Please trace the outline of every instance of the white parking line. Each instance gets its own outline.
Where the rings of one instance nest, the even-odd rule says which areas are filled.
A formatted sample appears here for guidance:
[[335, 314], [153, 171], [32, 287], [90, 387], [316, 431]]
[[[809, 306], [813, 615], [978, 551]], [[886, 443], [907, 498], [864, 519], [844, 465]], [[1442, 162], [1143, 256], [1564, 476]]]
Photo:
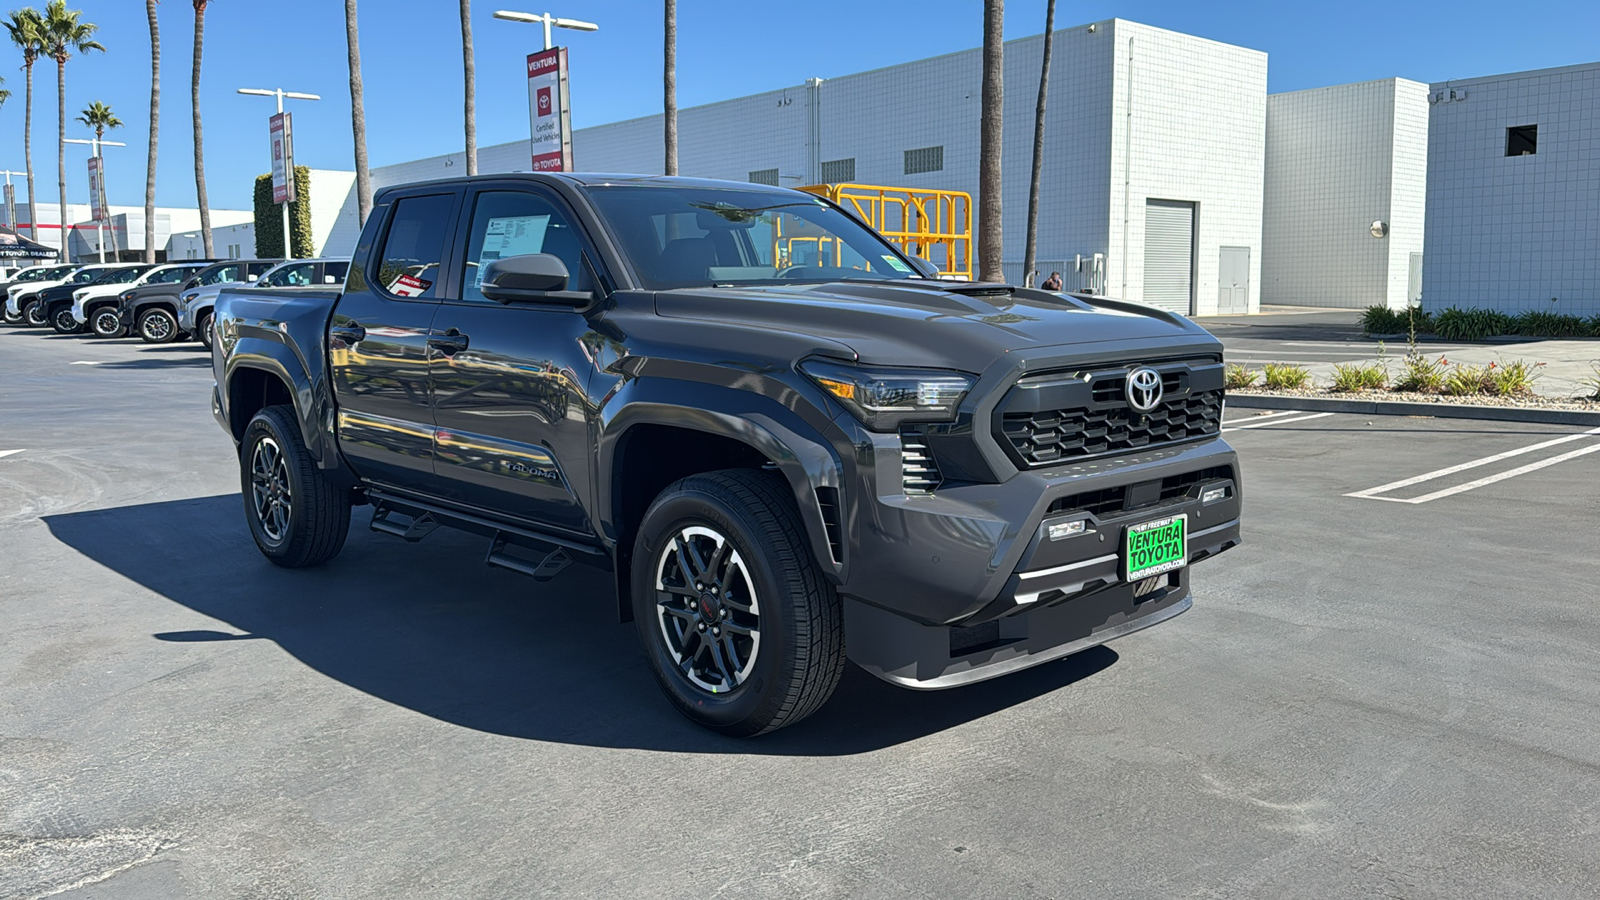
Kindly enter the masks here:
[[1334, 415], [1331, 413], [1325, 412], [1301, 416], [1297, 418], [1277, 419], [1270, 421], [1264, 421], [1251, 424], [1223, 428], [1221, 433], [1227, 433], [1233, 431], [1302, 422]]
[[1414, 504], [1422, 503], [1470, 490], [1533, 471], [1593, 452], [1600, 451], [1600, 443], [1570, 451], [1542, 461], [1415, 498], [1401, 498], [1378, 496], [1392, 491], [1551, 447], [1600, 435], [1600, 427], [1537, 443], [1365, 490], [1346, 494], [1347, 497]]
[[1286, 416], [1302, 414], [1302, 411], [1294, 410], [1287, 410], [1276, 412], [1236, 419], [1230, 421], [1222, 422], [1223, 426], [1233, 426], [1243, 422], [1254, 422]]
[[0, 450], [0, 458], [2, 458], [19, 453], [26, 452], [22, 449], [14, 449], [12, 450]]
[[79, 365], [94, 366], [103, 364], [103, 361], [93, 361], [81, 360], [69, 363], [69, 365]]

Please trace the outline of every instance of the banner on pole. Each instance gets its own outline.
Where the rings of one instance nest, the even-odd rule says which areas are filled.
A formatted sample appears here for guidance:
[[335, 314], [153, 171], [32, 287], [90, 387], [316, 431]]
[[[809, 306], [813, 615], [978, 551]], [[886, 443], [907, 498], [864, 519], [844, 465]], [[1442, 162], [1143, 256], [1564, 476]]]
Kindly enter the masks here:
[[103, 174], [103, 158], [95, 156], [91, 156], [88, 161], [88, 173], [91, 209], [91, 220], [97, 223], [103, 223], [107, 218], [107, 205], [105, 196]]
[[294, 173], [291, 118], [289, 113], [278, 113], [271, 117], [269, 127], [272, 150], [272, 173], [273, 203], [278, 204], [293, 203], [297, 200]]
[[527, 61], [531, 135], [531, 171], [573, 171], [573, 166], [566, 48], [557, 47], [529, 55]]

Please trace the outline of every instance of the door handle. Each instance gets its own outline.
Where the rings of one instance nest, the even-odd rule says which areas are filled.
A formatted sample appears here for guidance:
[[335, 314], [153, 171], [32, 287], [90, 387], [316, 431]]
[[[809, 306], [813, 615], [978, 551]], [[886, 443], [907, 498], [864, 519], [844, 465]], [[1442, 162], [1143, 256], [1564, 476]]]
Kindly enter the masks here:
[[330, 336], [344, 342], [348, 345], [352, 345], [365, 339], [366, 333], [364, 328], [358, 324], [352, 323], [348, 325], [330, 327], [329, 332]]
[[443, 355], [448, 356], [468, 348], [469, 344], [469, 337], [461, 333], [454, 327], [440, 335], [431, 336], [426, 340], [429, 348], [439, 350]]

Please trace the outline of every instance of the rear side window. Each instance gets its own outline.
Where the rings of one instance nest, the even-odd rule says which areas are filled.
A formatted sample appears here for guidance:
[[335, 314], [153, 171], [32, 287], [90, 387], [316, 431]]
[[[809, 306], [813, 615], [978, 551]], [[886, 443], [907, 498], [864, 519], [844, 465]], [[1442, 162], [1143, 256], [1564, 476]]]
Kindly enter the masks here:
[[277, 265], [277, 263], [271, 262], [255, 262], [246, 264], [246, 281], [254, 281]]
[[390, 295], [407, 298], [436, 298], [441, 264], [445, 250], [445, 239], [454, 200], [453, 195], [443, 194], [401, 198], [396, 204], [379, 258], [379, 265], [376, 275], [379, 286]]
[[325, 264], [324, 275], [324, 283], [331, 284], [339, 284], [344, 282], [348, 271], [348, 262], [331, 262]]

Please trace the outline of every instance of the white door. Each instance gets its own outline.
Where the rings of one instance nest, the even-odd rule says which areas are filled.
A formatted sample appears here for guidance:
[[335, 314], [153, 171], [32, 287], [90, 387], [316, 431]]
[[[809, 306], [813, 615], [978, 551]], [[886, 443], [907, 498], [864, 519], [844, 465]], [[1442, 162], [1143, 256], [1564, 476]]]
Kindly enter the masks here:
[[1218, 314], [1246, 314], [1249, 310], [1250, 247], [1220, 247], [1219, 267]]
[[1193, 250], [1195, 203], [1189, 202], [1150, 199], [1146, 201], [1143, 292], [1144, 302], [1185, 315], [1192, 313], [1194, 254]]

